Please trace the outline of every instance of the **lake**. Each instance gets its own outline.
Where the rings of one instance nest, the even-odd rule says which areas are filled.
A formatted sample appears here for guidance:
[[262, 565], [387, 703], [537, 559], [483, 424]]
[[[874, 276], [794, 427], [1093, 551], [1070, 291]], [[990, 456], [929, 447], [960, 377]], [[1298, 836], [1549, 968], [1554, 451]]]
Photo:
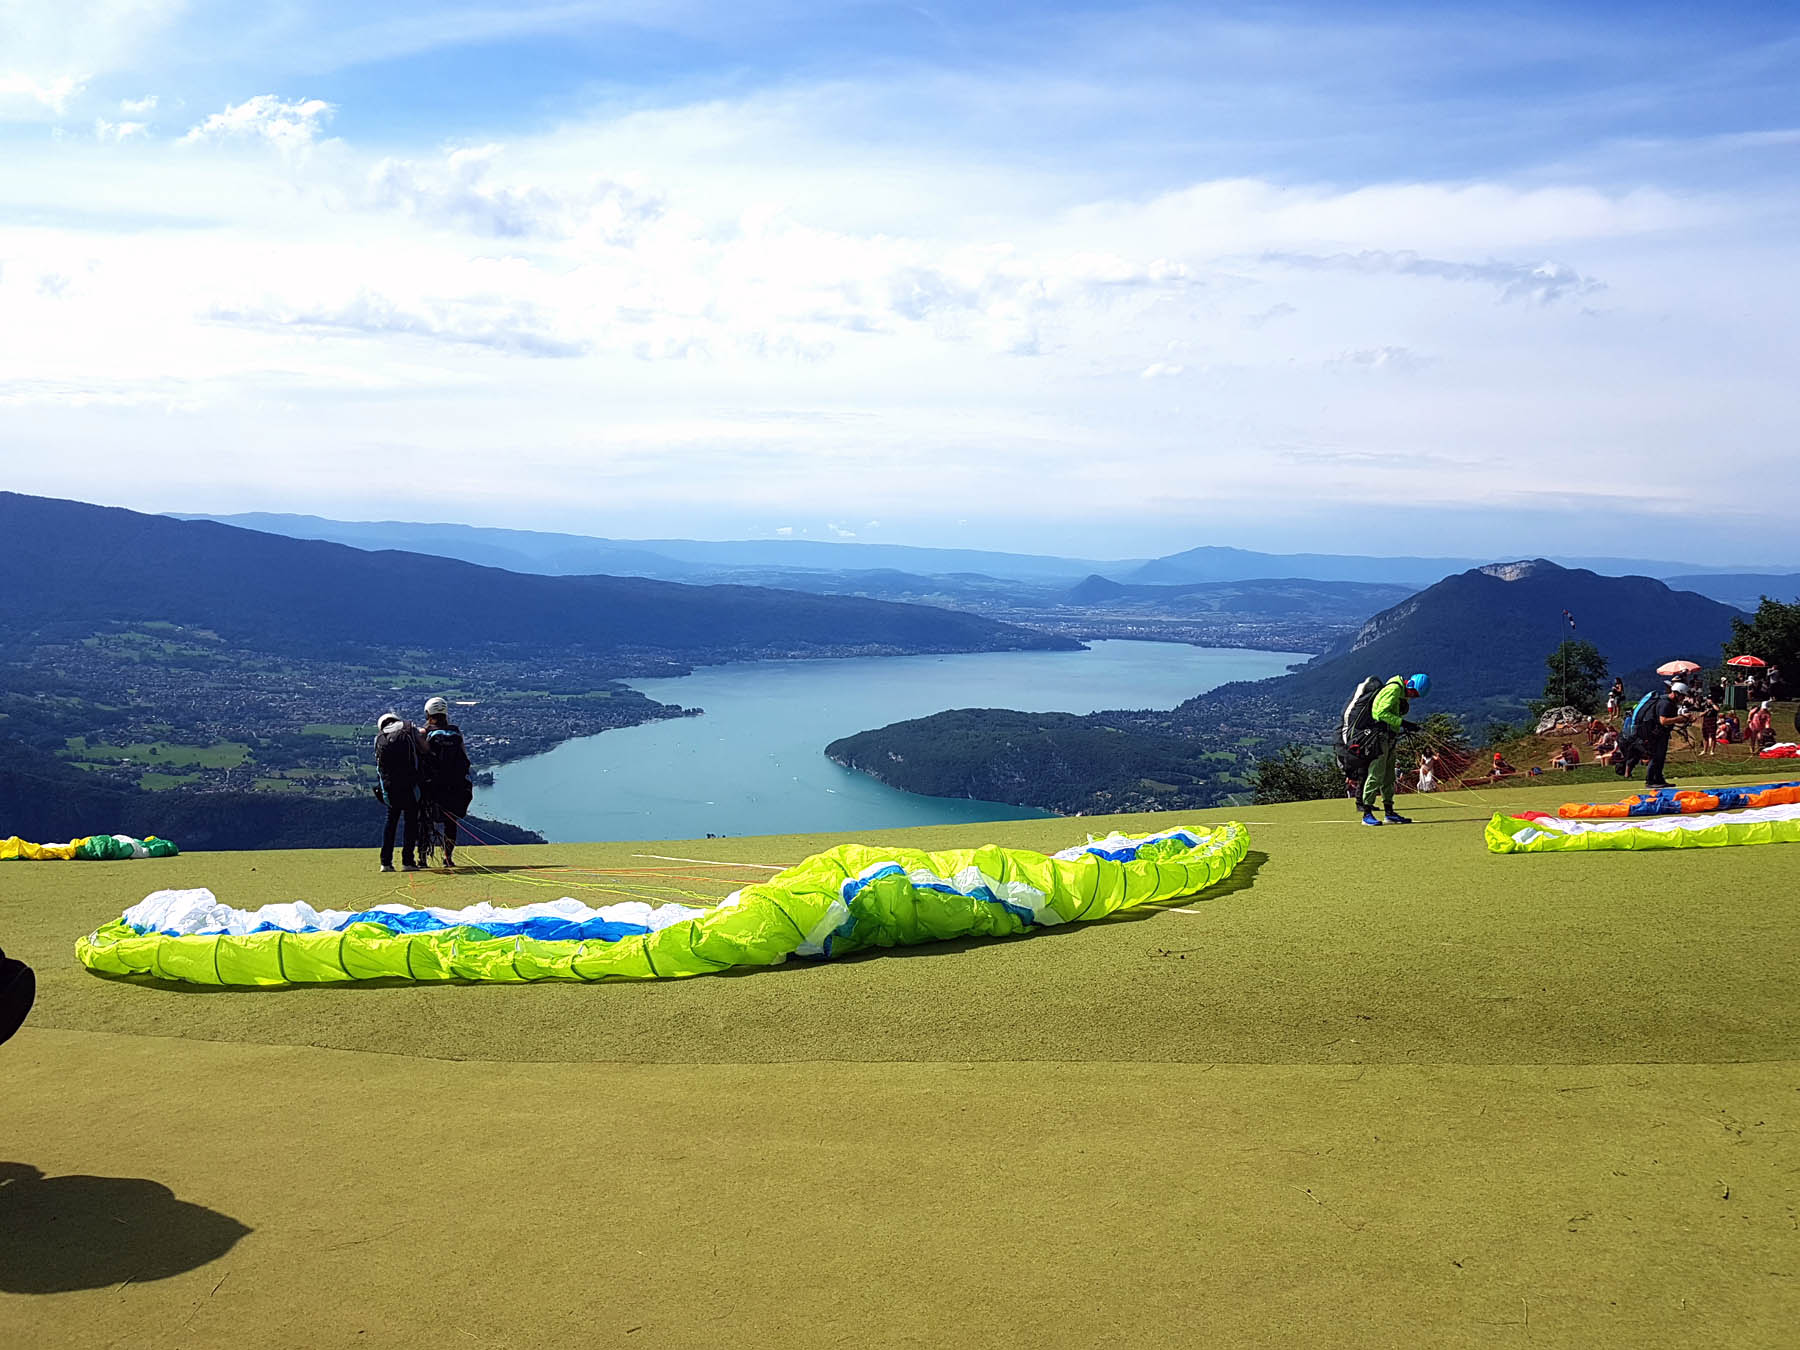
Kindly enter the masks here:
[[644, 724], [570, 741], [544, 754], [497, 768], [493, 787], [477, 790], [473, 812], [533, 829], [555, 842], [691, 838], [725, 835], [842, 831], [1041, 817], [1047, 813], [998, 803], [924, 797], [899, 791], [829, 762], [823, 747], [841, 736], [952, 708], [989, 707], [1081, 713], [1120, 708], [1166, 708], [1226, 682], [1275, 676], [1307, 655], [1133, 641], [1095, 641], [1088, 651], [995, 653], [743, 663], [703, 668], [686, 677], [629, 681], [653, 700], [705, 709], [705, 715]]

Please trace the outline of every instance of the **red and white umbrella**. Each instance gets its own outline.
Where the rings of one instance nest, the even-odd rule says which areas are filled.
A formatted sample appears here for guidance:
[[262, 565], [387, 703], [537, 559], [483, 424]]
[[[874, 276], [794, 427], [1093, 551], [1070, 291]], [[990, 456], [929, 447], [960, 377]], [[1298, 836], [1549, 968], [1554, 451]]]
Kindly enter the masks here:
[[1683, 660], [1674, 660], [1657, 667], [1657, 674], [1665, 676], [1676, 676], [1696, 672], [1702, 668], [1694, 662]]
[[1767, 662], [1760, 658], [1752, 655], [1739, 655], [1729, 659], [1725, 664], [1729, 666], [1744, 668], [1763, 668], [1767, 666]]

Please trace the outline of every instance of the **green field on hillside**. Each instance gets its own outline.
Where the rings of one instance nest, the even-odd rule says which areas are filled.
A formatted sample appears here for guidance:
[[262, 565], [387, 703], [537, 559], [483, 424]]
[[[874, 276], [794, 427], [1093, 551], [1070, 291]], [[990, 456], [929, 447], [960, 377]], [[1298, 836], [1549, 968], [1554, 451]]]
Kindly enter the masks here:
[[[238, 907], [294, 898], [345, 909], [401, 898], [417, 904], [713, 897], [832, 842], [819, 836], [463, 850], [464, 872], [377, 875], [373, 851], [188, 855], [163, 862], [0, 864], [0, 942], [40, 971], [39, 1008], [1, 1058], [0, 1133], [16, 1180], [1, 1166], [0, 1312], [32, 1344], [111, 1345], [123, 1326], [156, 1327], [157, 1344], [1070, 1345], [1788, 1345], [1800, 1317], [1799, 847], [1494, 857], [1481, 847], [1487, 814], [1561, 801], [1557, 785], [1409, 799], [1417, 826], [1368, 829], [1330, 802], [1116, 819], [1041, 820], [858, 835], [925, 848], [995, 842], [1048, 851], [1105, 831], [1246, 820], [1254, 850], [1230, 881], [1200, 897], [1069, 929], [674, 982], [599, 985], [359, 986], [235, 992], [102, 980], [75, 965], [72, 941], [155, 888], [205, 886]], [[154, 1181], [174, 1192], [142, 1211], [93, 1196], [128, 1197]]]

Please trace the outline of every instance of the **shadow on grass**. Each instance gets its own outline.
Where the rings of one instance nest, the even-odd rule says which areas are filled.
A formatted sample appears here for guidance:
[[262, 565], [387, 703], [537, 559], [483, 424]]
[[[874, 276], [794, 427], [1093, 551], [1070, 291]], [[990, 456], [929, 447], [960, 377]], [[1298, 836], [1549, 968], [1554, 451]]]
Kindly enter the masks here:
[[17, 1294], [49, 1294], [170, 1278], [218, 1259], [253, 1230], [227, 1215], [176, 1198], [166, 1186], [148, 1179], [81, 1175], [46, 1177], [40, 1169], [24, 1163], [0, 1162], [0, 1291]]
[[[1250, 889], [1270, 855], [1253, 849], [1224, 880], [1196, 894], [1141, 904], [1096, 920], [1041, 927], [1006, 936], [971, 936], [897, 947], [879, 947], [827, 959], [796, 957], [778, 966], [738, 966], [711, 972], [712, 977], [742, 978], [811, 967], [850, 964], [881, 957], [925, 958], [958, 955], [973, 949], [1028, 938], [1045, 941], [1092, 926], [1140, 922], [1164, 910], [1223, 899]], [[325, 983], [264, 986], [201, 985], [141, 975], [119, 975], [93, 970], [94, 975], [106, 981], [183, 994], [303, 994], [320, 990], [359, 990], [500, 984], [520, 987], [532, 983], [574, 983], [597, 984], [644, 983], [639, 980], [607, 979], [587, 981], [496, 982], [465, 980], [418, 981], [390, 977]]]

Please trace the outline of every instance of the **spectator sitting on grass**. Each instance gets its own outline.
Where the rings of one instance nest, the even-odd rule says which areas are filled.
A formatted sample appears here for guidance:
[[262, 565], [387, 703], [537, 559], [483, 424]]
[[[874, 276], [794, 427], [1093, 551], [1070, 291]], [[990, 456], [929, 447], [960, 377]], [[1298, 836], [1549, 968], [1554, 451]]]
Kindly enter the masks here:
[[1717, 738], [1721, 744], [1734, 744], [1743, 740], [1743, 731], [1736, 713], [1727, 711], [1719, 719]]
[[1617, 762], [1621, 754], [1617, 734], [1609, 730], [1595, 742], [1594, 747], [1596, 762], [1609, 766]]
[[1580, 760], [1579, 752], [1571, 742], [1565, 742], [1552, 762], [1552, 767], [1566, 771], [1571, 770], [1579, 764]]
[[1506, 761], [1500, 751], [1496, 750], [1493, 755], [1490, 776], [1495, 779], [1518, 772], [1515, 766]]

